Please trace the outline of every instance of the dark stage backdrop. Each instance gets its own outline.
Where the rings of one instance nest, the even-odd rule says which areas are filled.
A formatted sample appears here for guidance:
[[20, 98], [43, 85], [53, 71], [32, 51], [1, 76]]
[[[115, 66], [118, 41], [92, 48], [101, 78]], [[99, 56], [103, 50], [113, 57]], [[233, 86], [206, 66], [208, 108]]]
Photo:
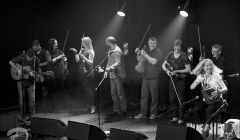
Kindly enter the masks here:
[[[178, 13], [177, 8], [179, 0], [128, 0], [127, 9], [127, 14], [124, 18], [121, 25], [116, 26], [121, 23], [112, 21], [116, 15], [116, 11], [118, 6], [118, 0], [47, 0], [39, 0], [31, 1], [23, 0], [21, 1], [11, 1], [3, 5], [2, 20], [2, 29], [3, 29], [1, 45], [1, 59], [3, 64], [1, 68], [2, 78], [1, 87], [0, 108], [15, 106], [18, 104], [16, 82], [11, 79], [10, 72], [9, 60], [31, 46], [31, 41], [36, 38], [40, 40], [42, 47], [46, 47], [48, 39], [52, 37], [57, 38], [62, 48], [68, 30], [70, 33], [65, 48], [65, 53], [68, 58], [68, 64], [70, 71], [70, 75], [68, 79], [68, 89], [74, 89], [78, 88], [78, 83], [76, 77], [76, 66], [73, 54], [68, 50], [72, 47], [80, 49], [81, 39], [83, 35], [92, 37], [94, 48], [96, 52], [95, 65], [99, 63], [103, 58], [108, 49], [105, 44], [105, 38], [110, 35], [116, 36], [118, 45], [122, 48], [122, 42], [129, 42], [129, 56], [124, 57], [128, 76], [125, 80], [124, 85], [130, 101], [139, 102], [140, 94], [141, 75], [135, 72], [134, 68], [137, 63], [134, 51], [139, 44], [148, 25], [152, 25], [143, 43], [147, 45], [147, 38], [150, 36], [160, 37], [165, 35], [165, 31], [176, 17]], [[187, 47], [192, 46], [196, 52], [199, 51], [199, 43], [197, 31], [198, 26], [200, 30], [201, 42], [205, 47], [206, 55], [210, 56], [211, 45], [217, 43], [221, 44], [224, 47], [223, 54], [226, 58], [228, 63], [227, 68], [227, 74], [239, 73], [239, 55], [240, 51], [239, 32], [240, 32], [239, 11], [237, 5], [237, 0], [193, 0], [192, 10], [181, 35], [183, 42], [183, 51], [186, 51]], [[232, 111], [236, 112], [239, 105], [240, 96], [238, 92], [240, 89], [239, 82], [239, 78], [228, 78], [229, 86], [229, 101]], [[164, 72], [162, 72], [162, 80], [160, 85], [161, 89], [160, 93], [164, 97], [160, 97], [163, 103], [167, 103], [167, 99], [168, 87], [168, 78]], [[172, 51], [171, 42], [167, 44], [159, 42], [159, 46], [163, 53], [163, 60], [169, 51]], [[109, 95], [109, 84], [106, 80], [101, 87], [105, 94]], [[80, 93], [72, 93], [74, 98]], [[196, 54], [195, 59], [199, 59]], [[100, 79], [103, 75], [99, 74]]]

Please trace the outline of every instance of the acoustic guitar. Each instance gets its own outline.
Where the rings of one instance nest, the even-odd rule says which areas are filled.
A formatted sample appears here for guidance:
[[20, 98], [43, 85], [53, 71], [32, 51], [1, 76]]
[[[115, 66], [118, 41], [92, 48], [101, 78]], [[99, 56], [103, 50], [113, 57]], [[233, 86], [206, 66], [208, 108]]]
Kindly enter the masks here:
[[[33, 78], [35, 77], [37, 82], [42, 82], [44, 81], [44, 77], [42, 76], [49, 76], [53, 77], [54, 76], [54, 72], [50, 71], [42, 72], [36, 72], [33, 70], [32, 70], [30, 66], [23, 66], [19, 64], [16, 64], [16, 66], [22, 73], [23, 74], [19, 74], [17, 70], [18, 69], [16, 69], [13, 67], [11, 67], [11, 77], [15, 80], [28, 79], [32, 77]], [[34, 73], [33, 74], [31, 77], [30, 72]]]
[[[135, 70], [140, 73], [143, 73], [145, 69], [145, 66], [144, 65], [146, 61], [146, 58], [140, 55], [140, 50], [141, 52], [140, 48], [138, 52], [137, 51], [137, 56], [138, 62], [136, 66], [135, 65]], [[147, 47], [146, 46], [145, 44], [143, 50]]]

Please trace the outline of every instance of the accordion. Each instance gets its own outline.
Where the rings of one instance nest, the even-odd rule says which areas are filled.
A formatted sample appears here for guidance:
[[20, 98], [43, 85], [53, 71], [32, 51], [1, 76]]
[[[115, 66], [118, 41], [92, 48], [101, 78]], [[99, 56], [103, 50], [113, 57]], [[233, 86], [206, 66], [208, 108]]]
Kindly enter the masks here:
[[217, 90], [214, 88], [208, 88], [210, 89], [205, 89], [201, 90], [201, 92], [204, 98], [206, 103], [209, 104], [213, 103], [220, 100], [220, 96], [218, 95], [213, 95], [213, 91], [214, 92]]

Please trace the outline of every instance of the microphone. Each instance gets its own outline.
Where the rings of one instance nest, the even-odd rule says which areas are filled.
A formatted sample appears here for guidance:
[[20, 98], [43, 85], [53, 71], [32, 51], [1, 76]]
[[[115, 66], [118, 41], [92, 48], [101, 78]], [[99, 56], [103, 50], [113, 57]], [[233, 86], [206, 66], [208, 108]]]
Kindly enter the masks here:
[[191, 99], [186, 102], [183, 103], [183, 105], [187, 104], [194, 101], [199, 99], [199, 96], [197, 96]]
[[227, 106], [228, 106], [228, 104], [226, 100], [224, 98], [223, 103], [224, 104]]

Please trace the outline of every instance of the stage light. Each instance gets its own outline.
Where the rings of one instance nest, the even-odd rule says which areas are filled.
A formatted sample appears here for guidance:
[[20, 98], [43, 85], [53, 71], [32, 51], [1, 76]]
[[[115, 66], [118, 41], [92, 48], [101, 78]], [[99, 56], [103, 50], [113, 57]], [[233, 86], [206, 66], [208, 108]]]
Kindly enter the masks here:
[[125, 13], [121, 11], [119, 11], [116, 13], [120, 16], [124, 17], [125, 15]]
[[[190, 0], [185, 0], [187, 1], [183, 3], [179, 3], [178, 7], [179, 13], [180, 15], [184, 17], [188, 17], [189, 13], [188, 15], [189, 7]], [[180, 6], [181, 5], [183, 6]]]
[[183, 10], [182, 10], [179, 12], [181, 16], [186, 17], [188, 17], [188, 12]]
[[126, 7], [127, 1], [122, 1], [122, 4], [120, 9], [117, 13], [119, 16], [124, 17], [125, 15]]

